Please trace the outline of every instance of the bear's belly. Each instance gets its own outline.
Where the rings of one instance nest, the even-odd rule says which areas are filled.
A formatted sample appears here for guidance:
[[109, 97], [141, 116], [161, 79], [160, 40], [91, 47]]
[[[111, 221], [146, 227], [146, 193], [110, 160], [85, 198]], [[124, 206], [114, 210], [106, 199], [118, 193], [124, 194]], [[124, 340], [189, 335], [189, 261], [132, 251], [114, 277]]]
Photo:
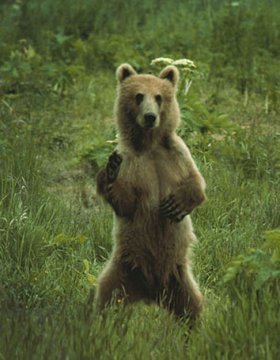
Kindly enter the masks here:
[[178, 265], [185, 263], [186, 256], [189, 246], [195, 237], [192, 230], [191, 220], [189, 216], [179, 223], [172, 223], [168, 220], [159, 218], [155, 213], [151, 213], [150, 216], [142, 217], [135, 217], [133, 221], [129, 221], [125, 219], [118, 218], [115, 224], [114, 232], [116, 239], [116, 251], [121, 258], [123, 262], [129, 263], [133, 267], [139, 267], [149, 276], [155, 275], [160, 278], [165, 278], [175, 271]]
[[140, 267], [147, 277], [154, 276], [164, 279], [168, 278], [169, 274], [174, 273], [179, 265], [185, 263], [186, 256], [188, 248], [194, 237], [192, 230], [191, 218], [187, 215], [180, 223], [173, 223], [168, 219], [162, 217], [159, 213], [159, 207], [162, 200], [167, 196], [174, 192], [184, 176], [183, 169], [176, 164], [176, 159], [170, 155], [166, 157], [166, 153], [149, 154], [131, 158], [122, 153], [123, 160], [118, 178], [119, 181], [129, 184], [137, 192], [138, 196], [135, 212], [132, 219], [128, 219], [124, 217], [116, 217], [115, 222], [114, 231], [116, 247], [114, 252], [116, 257], [121, 261], [129, 264], [133, 267]]

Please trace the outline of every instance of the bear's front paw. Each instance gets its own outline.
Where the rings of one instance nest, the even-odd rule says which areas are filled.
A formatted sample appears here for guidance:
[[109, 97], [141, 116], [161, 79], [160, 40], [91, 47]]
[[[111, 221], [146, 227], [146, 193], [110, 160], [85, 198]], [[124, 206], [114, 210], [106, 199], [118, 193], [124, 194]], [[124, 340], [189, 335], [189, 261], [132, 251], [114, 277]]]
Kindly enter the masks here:
[[181, 204], [180, 200], [176, 198], [176, 197], [173, 193], [162, 200], [160, 204], [159, 210], [161, 215], [169, 219], [174, 222], [179, 222], [187, 215], [191, 213], [192, 209], [193, 208], [187, 208]]
[[120, 168], [120, 167], [122, 160], [122, 158], [115, 150], [110, 156], [107, 163], [106, 168], [107, 179], [109, 183], [113, 183], [116, 179], [118, 175]]

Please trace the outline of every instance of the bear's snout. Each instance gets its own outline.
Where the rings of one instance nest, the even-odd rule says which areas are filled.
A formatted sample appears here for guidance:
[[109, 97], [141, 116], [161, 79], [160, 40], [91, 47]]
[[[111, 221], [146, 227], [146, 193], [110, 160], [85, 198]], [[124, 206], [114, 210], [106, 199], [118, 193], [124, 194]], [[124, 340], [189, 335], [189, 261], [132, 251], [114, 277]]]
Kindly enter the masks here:
[[144, 115], [145, 124], [146, 126], [151, 128], [155, 126], [155, 124], [157, 116], [156, 114], [152, 112], [149, 112]]

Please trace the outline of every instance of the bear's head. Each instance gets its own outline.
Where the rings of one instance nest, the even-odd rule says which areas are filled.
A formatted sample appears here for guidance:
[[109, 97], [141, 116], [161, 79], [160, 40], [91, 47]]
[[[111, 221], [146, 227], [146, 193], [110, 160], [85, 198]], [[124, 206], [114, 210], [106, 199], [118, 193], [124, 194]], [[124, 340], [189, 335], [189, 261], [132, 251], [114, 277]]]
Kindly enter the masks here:
[[118, 90], [118, 96], [116, 102], [116, 112], [120, 138], [130, 142], [133, 145], [147, 144], [149, 140], [156, 141], [163, 137], [169, 136], [175, 130], [179, 123], [180, 115], [178, 104], [176, 98], [176, 90], [179, 77], [179, 73], [176, 67], [172, 66], [168, 66], [161, 71], [159, 77], [147, 74], [139, 74], [128, 64], [123, 64], [117, 68]]

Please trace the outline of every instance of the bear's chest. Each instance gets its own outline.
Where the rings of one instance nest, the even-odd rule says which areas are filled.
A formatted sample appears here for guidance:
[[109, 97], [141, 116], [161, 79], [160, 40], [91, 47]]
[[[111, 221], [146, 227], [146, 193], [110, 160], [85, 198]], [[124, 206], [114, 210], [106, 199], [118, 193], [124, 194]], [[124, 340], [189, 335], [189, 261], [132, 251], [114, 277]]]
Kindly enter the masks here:
[[158, 204], [163, 198], [173, 192], [175, 187], [178, 186], [186, 175], [186, 171], [185, 164], [183, 163], [179, 154], [173, 151], [168, 151], [164, 149], [160, 149], [152, 152], [142, 154], [138, 156], [130, 156], [122, 153], [123, 159], [119, 175], [119, 179], [129, 187], [133, 187], [140, 195], [139, 199], [154, 205]]

